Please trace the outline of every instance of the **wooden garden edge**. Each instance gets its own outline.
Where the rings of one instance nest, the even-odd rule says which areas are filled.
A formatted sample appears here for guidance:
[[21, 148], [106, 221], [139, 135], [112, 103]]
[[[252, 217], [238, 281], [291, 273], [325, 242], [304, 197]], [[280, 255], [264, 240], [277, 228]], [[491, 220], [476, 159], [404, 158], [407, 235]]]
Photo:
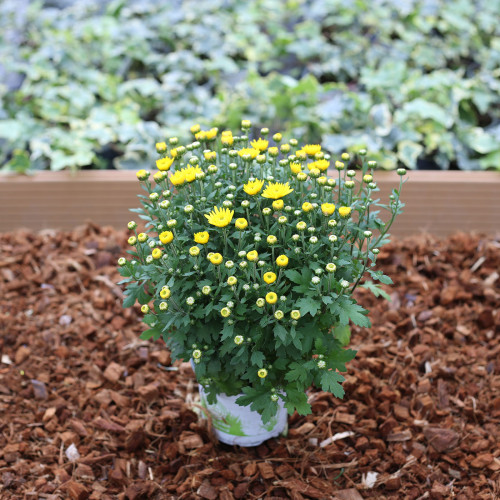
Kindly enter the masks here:
[[[0, 232], [12, 231], [19, 228], [26, 228], [33, 231], [45, 229], [70, 229], [87, 221], [123, 229], [134, 216], [127, 210], [138, 206], [137, 194], [141, 192], [134, 171], [90, 171], [75, 172], [40, 172], [30, 176], [6, 174], [0, 174]], [[492, 234], [499, 232], [500, 198], [500, 172], [427, 171], [409, 171], [408, 182], [404, 185], [402, 198], [406, 206], [404, 212], [395, 223], [391, 233], [399, 237], [426, 232], [439, 236], [444, 236], [457, 231], [474, 232]], [[387, 200], [392, 189], [398, 186], [399, 178], [395, 171], [375, 173], [375, 178], [381, 190], [379, 196], [383, 201]]]

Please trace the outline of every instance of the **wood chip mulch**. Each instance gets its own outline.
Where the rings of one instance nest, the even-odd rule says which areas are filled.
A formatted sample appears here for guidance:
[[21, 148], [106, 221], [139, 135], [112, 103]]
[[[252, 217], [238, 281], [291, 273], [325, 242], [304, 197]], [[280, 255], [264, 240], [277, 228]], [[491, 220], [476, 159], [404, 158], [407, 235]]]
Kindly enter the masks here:
[[500, 498], [500, 239], [459, 234], [444, 240], [420, 236], [396, 242], [380, 253], [380, 263], [397, 285], [387, 288], [393, 302], [377, 300], [361, 289], [357, 297], [371, 310], [373, 328], [353, 331], [352, 344], [360, 352], [348, 367], [345, 400], [311, 389], [312, 416], [290, 416], [288, 437], [271, 440], [256, 448], [238, 449], [214, 442], [204, 419], [199, 418], [197, 386], [188, 363], [171, 364], [170, 356], [160, 342], [154, 344], [137, 339], [142, 329], [137, 310], [123, 310], [115, 263], [126, 245], [126, 233], [89, 224], [67, 233], [46, 231], [35, 235], [23, 231], [0, 235], [0, 499], [258, 499], [330, 499], [355, 500], [364, 498], [425, 499], [455, 498], [462, 500]]

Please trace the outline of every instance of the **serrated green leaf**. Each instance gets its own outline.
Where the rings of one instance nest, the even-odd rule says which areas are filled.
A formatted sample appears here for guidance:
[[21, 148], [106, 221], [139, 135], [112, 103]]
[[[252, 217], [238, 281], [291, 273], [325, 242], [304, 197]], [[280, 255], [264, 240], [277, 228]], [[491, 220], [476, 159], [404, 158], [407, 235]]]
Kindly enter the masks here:
[[299, 309], [302, 316], [303, 316], [309, 313], [311, 316], [315, 316], [321, 306], [320, 302], [309, 297], [303, 297], [297, 301], [297, 306]]
[[327, 370], [322, 373], [321, 379], [321, 386], [322, 390], [332, 393], [335, 397], [339, 398], [343, 398], [345, 392], [341, 384], [345, 380], [343, 376], [339, 373], [333, 370]]
[[349, 326], [347, 325], [340, 325], [334, 328], [334, 338], [338, 340], [342, 346], [346, 346], [349, 344], [351, 336], [351, 331]]
[[251, 355], [251, 356], [250, 360], [252, 364], [257, 366], [260, 368], [262, 368], [265, 358], [264, 354], [260, 351], [253, 351]]

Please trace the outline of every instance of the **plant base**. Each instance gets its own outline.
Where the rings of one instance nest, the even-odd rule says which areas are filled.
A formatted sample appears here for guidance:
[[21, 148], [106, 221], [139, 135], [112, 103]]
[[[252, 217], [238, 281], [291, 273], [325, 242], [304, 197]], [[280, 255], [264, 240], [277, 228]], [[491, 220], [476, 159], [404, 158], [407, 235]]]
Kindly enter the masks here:
[[236, 402], [239, 396], [228, 396], [225, 394], [218, 394], [216, 404], [209, 404], [203, 387], [199, 384], [199, 389], [201, 404], [209, 412], [212, 419], [212, 426], [215, 434], [220, 442], [231, 445], [238, 445], [244, 447], [257, 446], [269, 439], [278, 436], [285, 431], [287, 424], [287, 411], [284, 407], [283, 403], [280, 399], [277, 415], [273, 417], [269, 423], [264, 424], [259, 414], [248, 407], [240, 406]]

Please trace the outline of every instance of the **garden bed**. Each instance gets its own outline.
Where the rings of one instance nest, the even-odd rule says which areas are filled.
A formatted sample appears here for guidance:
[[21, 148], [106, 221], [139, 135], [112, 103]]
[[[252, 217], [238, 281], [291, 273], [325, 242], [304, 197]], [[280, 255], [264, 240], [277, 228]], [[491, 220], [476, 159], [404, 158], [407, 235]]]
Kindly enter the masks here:
[[[36, 231], [47, 228], [68, 230], [87, 221], [119, 228], [124, 228], [132, 216], [127, 209], [138, 206], [137, 194], [141, 192], [134, 171], [89, 171], [63, 172], [40, 172], [31, 176], [15, 175], [0, 175], [0, 212], [3, 216], [0, 220], [0, 233], [22, 227]], [[498, 214], [500, 210], [500, 172], [426, 171], [410, 171], [404, 189], [402, 200], [406, 205], [404, 212], [396, 221], [391, 231], [395, 236], [404, 237], [422, 232], [428, 232], [437, 236], [446, 236], [457, 231], [493, 234], [498, 231]], [[381, 190], [379, 198], [386, 201], [392, 189], [398, 186], [399, 179], [395, 171], [381, 171], [374, 174]], [[337, 172], [329, 172], [335, 178]]]
[[126, 246], [126, 233], [89, 224], [67, 233], [46, 231], [36, 235], [24, 231], [0, 235], [0, 322], [2, 326], [0, 376], [0, 498], [49, 498], [54, 499], [115, 498], [230, 499], [235, 498], [300, 499], [421, 498], [494, 499], [500, 494], [500, 391], [499, 294], [500, 243], [498, 239], [460, 234], [441, 240], [424, 235], [398, 241], [380, 253], [381, 267], [397, 284], [388, 290], [393, 302], [381, 302], [359, 289], [358, 298], [370, 309], [373, 328], [353, 331], [352, 344], [360, 352], [347, 368], [344, 401], [313, 389], [309, 394], [313, 415], [289, 417], [289, 437], [270, 440], [257, 448], [239, 449], [215, 443], [199, 415], [197, 386], [188, 363], [170, 365], [170, 356], [160, 342], [154, 344], [137, 339], [143, 327], [135, 310], [122, 308], [115, 262]]

